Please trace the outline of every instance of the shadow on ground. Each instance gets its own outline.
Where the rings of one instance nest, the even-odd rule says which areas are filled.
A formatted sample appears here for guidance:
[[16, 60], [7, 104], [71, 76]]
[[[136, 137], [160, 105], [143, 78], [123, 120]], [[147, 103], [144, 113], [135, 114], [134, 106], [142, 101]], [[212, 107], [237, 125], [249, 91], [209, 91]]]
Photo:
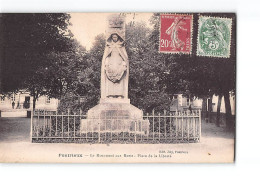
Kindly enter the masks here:
[[207, 123], [204, 121], [202, 121], [202, 138], [221, 138], [230, 139], [234, 139], [234, 131], [227, 131], [227, 130], [224, 126], [218, 127], [213, 123]]
[[30, 141], [30, 119], [28, 118], [23, 118], [19, 117], [21, 118], [0, 118], [0, 142], [26, 142]]

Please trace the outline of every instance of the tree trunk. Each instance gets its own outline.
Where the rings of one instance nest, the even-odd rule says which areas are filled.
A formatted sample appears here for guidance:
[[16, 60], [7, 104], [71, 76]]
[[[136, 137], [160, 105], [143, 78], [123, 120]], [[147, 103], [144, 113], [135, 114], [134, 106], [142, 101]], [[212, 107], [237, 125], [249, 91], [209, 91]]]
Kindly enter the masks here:
[[217, 111], [216, 122], [216, 126], [219, 127], [220, 127], [220, 113], [221, 105], [222, 97], [224, 96], [220, 95], [218, 97]]
[[202, 106], [202, 119], [206, 120], [207, 123], [206, 117], [207, 119], [207, 98], [205, 97], [203, 97]]
[[212, 116], [211, 112], [212, 114], [212, 101], [213, 97], [212, 95], [209, 99], [208, 104], [208, 118], [210, 123], [214, 122], [213, 121]]
[[232, 126], [232, 120], [231, 107], [230, 102], [229, 93], [227, 90], [224, 94], [225, 105], [226, 115], [225, 113], [226, 119], [226, 127], [228, 131], [231, 131], [233, 129]]
[[33, 98], [33, 112], [35, 109], [36, 103], [36, 99], [37, 99], [34, 95]]

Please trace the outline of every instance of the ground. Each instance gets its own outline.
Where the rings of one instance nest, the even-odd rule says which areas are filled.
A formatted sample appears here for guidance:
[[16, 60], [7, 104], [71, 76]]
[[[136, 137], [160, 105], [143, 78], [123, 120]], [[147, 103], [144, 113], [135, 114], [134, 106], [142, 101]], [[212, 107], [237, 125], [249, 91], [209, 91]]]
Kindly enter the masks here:
[[[64, 163], [69, 162], [77, 162], [75, 163], [89, 162], [93, 163], [98, 162], [138, 162], [182, 162], [180, 163], [186, 162], [190, 163], [199, 162], [233, 162], [234, 156], [234, 134], [226, 131], [223, 127], [217, 127], [213, 124], [202, 122], [202, 137], [200, 143], [168, 144], [86, 144], [65, 144], [63, 143], [49, 144], [30, 143], [30, 118], [0, 118], [0, 162], [60, 162]], [[75, 158], [67, 154], [77, 154]]]

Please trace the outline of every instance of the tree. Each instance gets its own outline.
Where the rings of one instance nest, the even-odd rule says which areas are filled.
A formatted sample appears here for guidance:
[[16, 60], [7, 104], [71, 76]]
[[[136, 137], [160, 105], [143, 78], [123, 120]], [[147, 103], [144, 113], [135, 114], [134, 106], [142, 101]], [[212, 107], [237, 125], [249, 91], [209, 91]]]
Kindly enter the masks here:
[[[60, 110], [64, 110], [68, 108], [72, 110], [76, 110], [81, 109], [85, 112], [89, 109], [97, 104], [99, 100], [100, 96], [100, 78], [101, 62], [105, 46], [105, 37], [102, 33], [101, 35], [96, 36], [95, 41], [92, 48], [87, 52], [86, 51], [78, 56], [77, 55], [78, 59], [72, 59], [71, 63], [67, 64], [68, 66], [65, 70], [66, 74], [62, 75], [63, 79], [64, 77], [69, 74], [73, 77], [70, 78], [70, 83], [66, 82], [66, 85], [72, 85], [73, 80], [73, 87], [66, 92], [64, 92], [62, 97], [60, 106]], [[56, 70], [58, 69], [53, 69]]]
[[27, 87], [23, 83], [27, 82], [37, 71], [41, 67], [46, 63], [47, 54], [54, 51], [58, 52], [67, 51], [71, 47], [72, 43], [70, 42], [71, 35], [68, 29], [70, 15], [66, 14], [57, 14], [2, 14], [1, 21], [1, 31], [3, 32], [1, 40], [2, 42], [0, 47], [1, 53], [4, 53], [3, 58], [2, 71], [3, 75], [2, 80], [2, 84], [3, 92], [13, 91]]
[[147, 112], [150, 112], [154, 109], [158, 111], [161, 111], [165, 109], [169, 109], [170, 99], [169, 95], [164, 91], [164, 87], [161, 86], [159, 82], [164, 67], [163, 60], [155, 57], [156, 55], [152, 45], [152, 43], [149, 39], [151, 35], [152, 30], [143, 23], [136, 23], [133, 26], [130, 22], [126, 27], [126, 47], [129, 59], [130, 68], [129, 91], [129, 96], [133, 104]]
[[33, 74], [30, 78], [26, 79], [23, 85], [26, 86], [26, 90], [30, 92], [30, 94], [33, 98], [33, 110], [34, 110], [36, 105], [36, 101], [41, 95], [45, 95], [46, 94], [45, 89], [46, 83], [46, 79], [45, 72], [44, 68], [40, 68], [42, 69], [38, 69], [35, 74]]
[[[31, 96], [33, 96], [33, 110], [35, 107], [35, 103], [39, 96], [46, 95], [53, 97], [57, 97], [57, 89], [64, 83], [62, 78], [55, 80], [55, 76], [61, 76], [56, 73], [61, 73], [60, 70], [64, 73], [64, 67], [57, 67], [59, 62], [60, 61], [67, 57], [71, 58], [81, 49], [76, 41], [72, 38], [73, 36], [67, 27], [71, 24], [69, 22], [70, 16], [67, 14], [3, 14], [1, 21], [1, 25], [3, 33], [3, 43], [1, 43], [1, 53], [4, 52], [3, 59], [4, 57], [3, 66], [3, 78], [2, 80], [4, 92], [13, 91], [24, 89], [29, 91]], [[69, 82], [66, 78], [67, 86], [68, 88], [70, 86]], [[69, 77], [73, 77], [70, 73]], [[58, 95], [62, 94], [60, 91]], [[54, 66], [56, 70], [53, 70]]]
[[92, 47], [89, 52], [84, 59], [85, 65], [84, 72], [84, 76], [85, 80], [80, 84], [85, 88], [84, 90], [86, 91], [82, 94], [86, 96], [86, 100], [85, 107], [89, 109], [97, 104], [100, 98], [100, 89], [101, 69], [101, 64], [104, 51], [106, 42], [105, 35], [101, 34], [95, 37], [95, 42], [94, 42]]
[[220, 112], [222, 97], [224, 96], [220, 95], [218, 97], [217, 111], [216, 122], [216, 126], [219, 127], [220, 127]]

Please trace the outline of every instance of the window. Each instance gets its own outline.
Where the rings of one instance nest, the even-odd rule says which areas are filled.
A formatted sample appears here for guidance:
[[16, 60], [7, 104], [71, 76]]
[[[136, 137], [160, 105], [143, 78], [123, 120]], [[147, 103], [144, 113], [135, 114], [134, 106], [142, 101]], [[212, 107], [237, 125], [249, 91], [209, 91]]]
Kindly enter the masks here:
[[181, 94], [179, 97], [178, 95], [178, 100], [179, 106], [182, 106], [183, 104], [183, 98]]
[[0, 95], [0, 102], [3, 103], [4, 103], [5, 99], [6, 98], [2, 95], [1, 97]]
[[46, 97], [46, 104], [50, 104], [50, 97]]
[[12, 102], [15, 102], [15, 94], [12, 94], [11, 99]]
[[85, 102], [86, 98], [84, 97], [80, 97], [80, 103], [81, 103]]
[[183, 96], [182, 99], [182, 106], [186, 106], [188, 107], [193, 104], [192, 103], [193, 100], [187, 96]]

